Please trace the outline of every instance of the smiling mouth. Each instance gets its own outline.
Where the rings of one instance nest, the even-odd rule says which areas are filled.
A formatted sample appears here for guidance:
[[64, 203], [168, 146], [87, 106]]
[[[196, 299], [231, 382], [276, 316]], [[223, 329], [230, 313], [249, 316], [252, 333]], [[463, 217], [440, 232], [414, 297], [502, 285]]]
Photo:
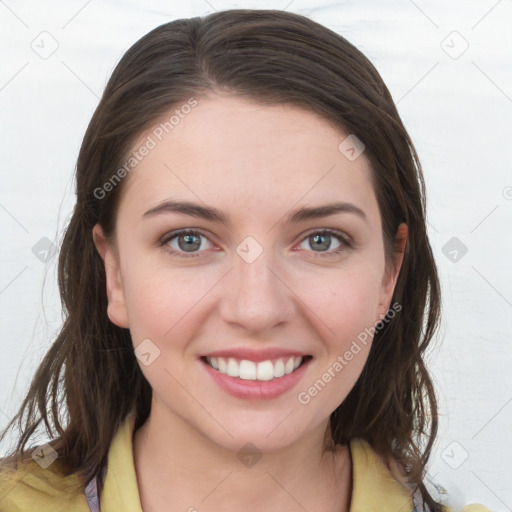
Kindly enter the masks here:
[[206, 364], [221, 374], [245, 380], [258, 381], [267, 381], [276, 380], [292, 373], [312, 358], [312, 356], [296, 356], [284, 357], [257, 362], [244, 359], [202, 356], [201, 360]]

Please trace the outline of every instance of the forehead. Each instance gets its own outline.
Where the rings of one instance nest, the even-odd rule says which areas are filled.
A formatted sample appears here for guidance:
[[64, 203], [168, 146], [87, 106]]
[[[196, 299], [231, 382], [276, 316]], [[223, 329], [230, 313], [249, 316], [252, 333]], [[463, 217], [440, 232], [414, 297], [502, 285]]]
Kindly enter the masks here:
[[337, 148], [348, 134], [332, 126], [327, 120], [308, 110], [288, 104], [262, 105], [234, 95], [216, 95], [208, 98], [198, 97], [196, 106], [170, 118], [180, 106], [174, 107], [140, 136], [131, 149], [136, 151], [144, 145], [151, 147], [125, 179], [122, 201], [140, 216], [150, 207], [168, 198], [197, 200], [226, 209], [231, 207], [254, 211], [259, 208], [280, 208], [284, 212], [297, 203], [312, 204], [349, 200], [368, 210], [368, 214], [376, 213], [377, 206], [370, 177], [371, 169], [363, 154], [355, 160], [350, 160]]

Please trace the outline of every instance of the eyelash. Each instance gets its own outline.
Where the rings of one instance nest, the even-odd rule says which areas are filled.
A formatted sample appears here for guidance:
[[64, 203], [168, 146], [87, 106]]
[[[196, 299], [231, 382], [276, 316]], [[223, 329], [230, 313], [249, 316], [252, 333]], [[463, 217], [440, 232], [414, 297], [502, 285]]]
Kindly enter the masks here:
[[[333, 236], [343, 243], [338, 249], [331, 251], [312, 251], [316, 257], [326, 258], [338, 256], [342, 252], [349, 250], [353, 248], [353, 244], [347, 235], [338, 231], [326, 228], [320, 230], [312, 231], [304, 235], [300, 242], [302, 243], [311, 236], [319, 234]], [[201, 252], [187, 254], [170, 248], [167, 244], [173, 239], [179, 236], [188, 235], [200, 235], [206, 238], [208, 238], [205, 234], [198, 230], [185, 229], [187, 230], [184, 230], [173, 232], [167, 236], [160, 242], [160, 246], [167, 252], [180, 257], [186, 258], [197, 257], [201, 255]]]

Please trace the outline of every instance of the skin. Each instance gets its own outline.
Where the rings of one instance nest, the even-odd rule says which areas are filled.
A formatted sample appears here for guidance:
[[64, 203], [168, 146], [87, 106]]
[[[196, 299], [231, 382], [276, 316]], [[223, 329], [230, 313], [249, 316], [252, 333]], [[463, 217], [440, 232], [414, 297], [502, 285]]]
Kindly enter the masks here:
[[[99, 224], [92, 230], [95, 243], [106, 267], [109, 319], [119, 327], [129, 328], [135, 347], [148, 338], [161, 352], [149, 366], [138, 363], [154, 392], [150, 417], [134, 435], [134, 459], [142, 507], [153, 512], [172, 510], [226, 511], [249, 510], [260, 511], [349, 510], [352, 480], [350, 450], [346, 447], [321, 453], [330, 414], [344, 400], [363, 369], [372, 343], [368, 343], [321, 392], [305, 405], [296, 400], [299, 392], [307, 390], [349, 347], [358, 334], [380, 321], [388, 310], [402, 260], [407, 234], [406, 225], [400, 226], [397, 237], [401, 250], [395, 253], [395, 268], [385, 266], [381, 219], [365, 154], [350, 162], [337, 148], [346, 135], [315, 114], [291, 105], [262, 106], [232, 94], [218, 93], [198, 99], [198, 105], [149, 153], [125, 179], [116, 222], [116, 245], [108, 245]], [[313, 356], [305, 375], [293, 389], [272, 400], [248, 401], [228, 395], [213, 382], [198, 357], [214, 350], [243, 346], [293, 348]], [[144, 212], [171, 198], [214, 207], [229, 216], [230, 224], [201, 219], [174, 212], [143, 219]], [[317, 206], [336, 201], [351, 202], [365, 212], [366, 220], [347, 212], [293, 224], [286, 223], [286, 214], [302, 206]], [[178, 236], [166, 244], [186, 257], [167, 252], [157, 243], [166, 235], [183, 228], [202, 229], [201, 246], [188, 259]], [[350, 249], [334, 235], [325, 252], [309, 237], [326, 227], [347, 234], [355, 245]], [[264, 251], [249, 264], [235, 250], [248, 235], [254, 238]], [[263, 456], [253, 467], [245, 467], [235, 455], [248, 441], [257, 447]], [[151, 132], [151, 128], [132, 146], [135, 151]], [[323, 256], [345, 246], [337, 256]]]

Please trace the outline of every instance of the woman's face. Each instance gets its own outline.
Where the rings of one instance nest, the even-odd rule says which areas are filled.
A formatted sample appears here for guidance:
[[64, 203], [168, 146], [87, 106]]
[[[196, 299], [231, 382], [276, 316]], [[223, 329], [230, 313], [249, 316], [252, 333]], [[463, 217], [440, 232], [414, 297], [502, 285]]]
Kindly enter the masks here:
[[[371, 329], [388, 312], [402, 254], [396, 252], [397, 270], [386, 273], [380, 216], [366, 156], [337, 148], [347, 136], [311, 112], [290, 105], [262, 106], [238, 97], [225, 95], [198, 99], [195, 108], [183, 109], [178, 122], [163, 129], [159, 121], [131, 148], [143, 157], [125, 179], [116, 225], [117, 251], [105, 244], [99, 225], [94, 228], [95, 243], [106, 264], [109, 317], [116, 325], [130, 329], [140, 368], [153, 389], [153, 413], [184, 424], [223, 447], [236, 450], [250, 441], [262, 451], [281, 448], [309, 434], [324, 432], [331, 413], [346, 397], [363, 369], [371, 344]], [[322, 207], [335, 204], [341, 207], [322, 212]], [[169, 121], [174, 109], [161, 122]], [[301, 360], [303, 364], [287, 375]]]

